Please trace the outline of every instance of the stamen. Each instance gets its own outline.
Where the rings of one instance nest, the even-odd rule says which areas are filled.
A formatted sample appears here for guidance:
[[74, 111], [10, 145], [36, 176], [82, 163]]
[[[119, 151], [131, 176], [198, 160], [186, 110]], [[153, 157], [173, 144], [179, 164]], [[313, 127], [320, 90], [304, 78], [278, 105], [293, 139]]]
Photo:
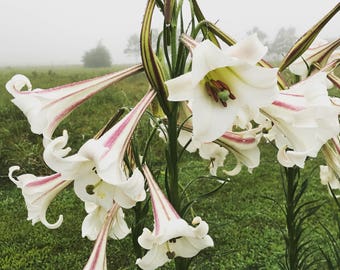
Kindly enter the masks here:
[[175, 252], [170, 250], [169, 243], [170, 241], [170, 244], [172, 240], [176, 239], [177, 238], [173, 238], [166, 242], [166, 247], [168, 251], [167, 250], [166, 254], [169, 259], [171, 259], [175, 258]]
[[89, 195], [93, 195], [95, 194], [95, 190], [94, 192], [95, 188], [96, 188], [101, 184], [102, 180], [99, 181], [99, 182], [94, 185], [87, 185], [86, 187], [86, 191]]
[[223, 81], [219, 80], [210, 79], [206, 78], [205, 87], [209, 96], [213, 98], [216, 102], [220, 102], [224, 107], [227, 107], [227, 102], [229, 99], [234, 100], [236, 99], [235, 95], [233, 94], [227, 84], [226, 85]]
[[86, 191], [89, 195], [93, 195], [94, 194], [94, 190], [95, 186], [93, 185], [87, 185], [86, 187]]
[[219, 99], [216, 93], [215, 89], [212, 88], [210, 83], [208, 82], [206, 82], [205, 85], [207, 91], [209, 96], [213, 97], [213, 98], [217, 103]]
[[176, 254], [175, 253], [175, 252], [168, 251], [167, 253], [166, 251], [166, 254], [169, 260], [170, 259], [174, 259]]

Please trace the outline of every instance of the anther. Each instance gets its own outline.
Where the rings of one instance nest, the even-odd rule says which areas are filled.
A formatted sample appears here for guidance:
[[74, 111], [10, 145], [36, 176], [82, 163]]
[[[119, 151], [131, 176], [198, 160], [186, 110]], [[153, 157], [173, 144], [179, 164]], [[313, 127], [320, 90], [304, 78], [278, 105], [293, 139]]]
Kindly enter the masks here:
[[89, 195], [93, 195], [94, 193], [95, 186], [93, 185], [87, 185], [86, 187], [86, 191]]
[[167, 251], [166, 254], [169, 260], [170, 259], [174, 259], [175, 257], [175, 252]]

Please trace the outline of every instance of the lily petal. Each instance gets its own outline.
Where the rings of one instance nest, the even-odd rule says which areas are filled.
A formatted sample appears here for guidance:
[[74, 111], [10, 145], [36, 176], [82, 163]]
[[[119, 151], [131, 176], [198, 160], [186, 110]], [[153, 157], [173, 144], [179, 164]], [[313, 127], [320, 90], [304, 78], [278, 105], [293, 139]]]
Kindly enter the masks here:
[[13, 166], [9, 168], [9, 177], [11, 181], [15, 183], [18, 187], [22, 189], [22, 193], [24, 197], [26, 204], [28, 212], [28, 220], [32, 220], [33, 225], [39, 221], [43, 224], [50, 229], [56, 229], [62, 224], [63, 218], [61, 214], [57, 221], [52, 224], [47, 221], [46, 216], [46, 212], [48, 207], [52, 200], [56, 197], [59, 192], [69, 185], [73, 181], [66, 180], [58, 173], [48, 176], [37, 176], [30, 174], [24, 174], [16, 177], [12, 177], [14, 172], [21, 168], [17, 166]]
[[[85, 208], [88, 214], [85, 218], [82, 224], [82, 237], [86, 237], [91, 240], [96, 240], [100, 232], [100, 231], [104, 224], [106, 215], [107, 215], [108, 211], [96, 204], [89, 202], [85, 202]], [[110, 230], [109, 229], [108, 235], [112, 238], [117, 240], [125, 238], [131, 231], [128, 227], [124, 219], [124, 213], [120, 207], [117, 212], [113, 218]]]
[[[70, 151], [66, 148], [67, 142], [67, 132], [64, 132], [63, 136], [55, 139], [46, 146], [44, 153], [44, 160], [51, 168], [65, 176], [75, 180], [75, 186], [78, 196], [85, 201], [91, 201], [107, 209], [111, 207], [113, 200], [121, 206], [125, 208], [132, 208], [137, 202], [145, 199], [144, 178], [137, 168], [131, 177], [127, 177], [124, 169], [124, 163], [123, 158], [133, 132], [139, 120], [144, 112], [155, 96], [155, 91], [149, 91], [143, 98], [125, 117], [107, 131], [98, 139], [91, 139], [84, 144], [76, 154], [64, 157]], [[90, 188], [90, 195], [88, 189], [88, 188]]]
[[193, 136], [193, 140], [202, 143], [212, 142], [220, 137], [227, 131], [231, 131], [234, 125], [244, 129], [258, 114], [260, 107], [268, 105], [276, 98], [279, 92], [277, 85], [277, 69], [264, 68], [255, 65], [261, 58], [266, 51], [266, 49], [259, 41], [256, 36], [252, 36], [223, 51], [207, 40], [197, 45], [193, 50], [192, 71], [186, 74], [168, 81], [169, 100], [180, 101], [188, 100], [192, 110]]
[[276, 145], [279, 150], [278, 155], [278, 159], [281, 164], [289, 167], [295, 164], [303, 168], [306, 156], [316, 157], [321, 147], [331, 138], [338, 135], [340, 131], [337, 108], [331, 102], [327, 92], [326, 73], [320, 72], [291, 87], [291, 89], [282, 91], [278, 99], [273, 102], [272, 105], [261, 108], [261, 112], [275, 124], [266, 137], [271, 140], [275, 140]]
[[[112, 73], [91, 79], [68, 84], [61, 86], [48, 89], [36, 89], [31, 91], [31, 84], [28, 78], [23, 75], [15, 75], [6, 85], [8, 92], [12, 94], [14, 98], [12, 102], [21, 109], [28, 119], [33, 133], [40, 134], [44, 134], [45, 142], [47, 144], [51, 138], [55, 129], [61, 121], [77, 107], [98, 92], [104, 89], [114, 83], [130, 75], [140, 71], [142, 67], [141, 65], [137, 65], [119, 72]], [[20, 91], [26, 84], [30, 91]]]
[[193, 224], [198, 226], [194, 227], [187, 224], [185, 220], [181, 219], [178, 214], [164, 195], [155, 181], [150, 171], [146, 165], [144, 165], [143, 170], [146, 177], [151, 195], [151, 199], [154, 217], [154, 231], [152, 232], [146, 228], [144, 229], [142, 234], [138, 239], [139, 244], [143, 247], [149, 250], [143, 258], [137, 259], [136, 264], [143, 269], [155, 269], [169, 261], [177, 256], [186, 257], [186, 258], [195, 256], [199, 251], [207, 247], [213, 246], [213, 242], [210, 236], [207, 235], [208, 231], [208, 225], [198, 217], [194, 218]]
[[107, 214], [101, 230], [98, 235], [96, 242], [90, 257], [87, 263], [84, 268], [84, 270], [100, 270], [107, 269], [106, 258], [106, 247], [107, 239], [110, 229], [110, 228], [119, 208], [119, 207], [116, 203], [112, 208]]

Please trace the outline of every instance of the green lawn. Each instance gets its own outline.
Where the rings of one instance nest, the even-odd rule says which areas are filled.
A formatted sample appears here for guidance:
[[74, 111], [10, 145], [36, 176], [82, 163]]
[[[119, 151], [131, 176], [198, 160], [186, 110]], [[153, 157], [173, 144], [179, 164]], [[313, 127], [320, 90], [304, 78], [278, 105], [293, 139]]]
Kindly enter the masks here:
[[[64, 190], [50, 206], [47, 219], [52, 222], [58, 218], [59, 214], [63, 214], [65, 220], [58, 230], [49, 230], [40, 224], [33, 226], [26, 220], [27, 216], [24, 200], [19, 189], [7, 178], [8, 166], [20, 165], [22, 172], [43, 175], [50, 173], [49, 169], [45, 166], [41, 155], [43, 150], [40, 137], [31, 133], [25, 117], [10, 101], [11, 97], [5, 89], [4, 85], [15, 73], [22, 73], [30, 78], [34, 88], [46, 88], [107, 73], [108, 69], [85, 69], [78, 67], [66, 67], [62, 68], [6, 68], [0, 69], [0, 245], [0, 269], [83, 269], [94, 243], [81, 237], [81, 224], [86, 214], [82, 203], [75, 195], [71, 187]], [[261, 142], [261, 165], [250, 174], [244, 169], [212, 197], [194, 204], [194, 214], [201, 216], [210, 226], [210, 234], [215, 243], [215, 247], [204, 250], [192, 261], [192, 269], [279, 269], [278, 262], [284, 258], [285, 248], [281, 232], [285, 228], [284, 217], [279, 207], [284, 205], [284, 196], [281, 184], [280, 168], [276, 160], [276, 149], [269, 143]], [[133, 106], [148, 88], [144, 75], [140, 74], [132, 78], [125, 80], [103, 91], [77, 109], [57, 130], [55, 134], [61, 134], [62, 129], [68, 129], [70, 136], [70, 144], [75, 151], [88, 139], [92, 137], [120, 106]], [[312, 240], [310, 244], [316, 252], [314, 257], [321, 258], [319, 246], [326, 248], [325, 234], [320, 223], [325, 225], [332, 230], [335, 225], [332, 212], [332, 201], [325, 187], [321, 186], [317, 170], [312, 170], [324, 162], [319, 158], [308, 161], [306, 167], [302, 172], [302, 178], [310, 178], [309, 187], [304, 196], [304, 201], [319, 200], [325, 203], [315, 216], [311, 217], [306, 228], [306, 235]], [[134, 269], [135, 257], [130, 237], [120, 241], [109, 240], [107, 249], [108, 269]], [[208, 162], [201, 160], [197, 154], [185, 153], [181, 162], [180, 177], [183, 184], [195, 178], [208, 175]], [[217, 187], [220, 183], [211, 179], [202, 179], [195, 182], [189, 191], [190, 197], [194, 198]], [[151, 169], [164, 171], [162, 143], [161, 139], [155, 138], [151, 152], [155, 159]], [[150, 129], [146, 118], [136, 134], [137, 140], [142, 144], [147, 133]], [[126, 211], [127, 219], [131, 220], [132, 212]], [[324, 269], [321, 261], [314, 269]], [[172, 269], [173, 265], [167, 264], [163, 269]], [[230, 156], [226, 163], [233, 162]], [[269, 197], [278, 202], [274, 203]]]

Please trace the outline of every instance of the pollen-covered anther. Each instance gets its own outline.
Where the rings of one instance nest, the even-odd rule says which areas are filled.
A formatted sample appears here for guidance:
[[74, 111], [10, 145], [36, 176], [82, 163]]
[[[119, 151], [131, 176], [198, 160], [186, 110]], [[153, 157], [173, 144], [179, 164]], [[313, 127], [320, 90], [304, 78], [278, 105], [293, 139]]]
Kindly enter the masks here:
[[89, 195], [93, 195], [94, 193], [95, 186], [93, 185], [87, 185], [86, 187], [86, 191]]
[[169, 251], [167, 251], [166, 254], [169, 260], [170, 259], [174, 259], [176, 255], [175, 252], [171, 251], [173, 252]]
[[205, 87], [207, 91], [209, 96], [210, 96], [217, 102], [221, 102], [221, 104], [225, 107], [227, 107], [227, 102], [229, 99], [234, 100], [236, 99], [235, 95], [231, 92], [230, 88], [223, 82], [219, 80], [215, 80], [211, 79], [205, 82]]

